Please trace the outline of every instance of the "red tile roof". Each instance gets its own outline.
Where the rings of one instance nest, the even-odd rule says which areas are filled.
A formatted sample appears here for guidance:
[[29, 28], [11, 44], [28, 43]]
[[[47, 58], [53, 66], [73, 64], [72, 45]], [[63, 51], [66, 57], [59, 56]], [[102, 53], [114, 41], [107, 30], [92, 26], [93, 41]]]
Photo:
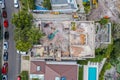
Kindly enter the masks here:
[[78, 73], [77, 66], [78, 65], [61, 65], [63, 64], [59, 65], [47, 64], [45, 72], [45, 80], [55, 80], [55, 77], [64, 77], [62, 76], [66, 77], [67, 80], [77, 80], [78, 76], [77, 78], [77, 71]]
[[[41, 61], [31, 61], [30, 69], [30, 73], [33, 74], [44, 74], [45, 72], [45, 62]], [[38, 67], [39, 65], [41, 70], [39, 71], [37, 71], [37, 65]]]
[[[72, 65], [58, 64], [45, 64], [45, 62], [37, 61], [31, 61], [31, 66], [30, 71], [31, 69], [30, 74], [44, 74], [45, 76], [45, 80], [55, 80], [55, 77], [61, 77], [59, 78], [64, 77], [66, 77], [67, 80], [79, 80], [76, 78], [78, 78], [77, 74], [78, 76], [78, 69], [77, 71], [78, 67], [77, 65]], [[37, 72], [36, 70], [36, 66], [39, 65], [41, 67], [41, 71]]]

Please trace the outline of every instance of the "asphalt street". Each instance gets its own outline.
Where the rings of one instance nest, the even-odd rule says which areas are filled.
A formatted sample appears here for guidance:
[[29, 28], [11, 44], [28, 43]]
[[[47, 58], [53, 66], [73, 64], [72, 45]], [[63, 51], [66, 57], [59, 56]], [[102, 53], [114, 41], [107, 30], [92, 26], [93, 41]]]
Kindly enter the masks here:
[[13, 13], [19, 12], [18, 11], [18, 9], [14, 8], [14, 2], [13, 4], [14, 0], [5, 0], [7, 14], [7, 18], [9, 22], [9, 24], [8, 29], [5, 29], [9, 31], [9, 42], [8, 40], [9, 45], [8, 54], [9, 52], [8, 61], [8, 80], [17, 80], [17, 76], [19, 75], [20, 69], [20, 54], [19, 56], [16, 52], [15, 46], [14, 35], [14, 28], [16, 28], [12, 25], [11, 21]]

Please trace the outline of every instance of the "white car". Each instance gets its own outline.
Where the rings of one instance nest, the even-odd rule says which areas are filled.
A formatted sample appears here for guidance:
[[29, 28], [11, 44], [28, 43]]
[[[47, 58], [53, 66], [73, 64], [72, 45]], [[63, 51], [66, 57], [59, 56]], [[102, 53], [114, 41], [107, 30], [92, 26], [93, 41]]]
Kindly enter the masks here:
[[5, 7], [5, 2], [6, 1], [2, 0], [2, 3], [1, 6], [3, 10]]
[[0, 5], [2, 2], [2, 0], [0, 0]]
[[4, 42], [4, 50], [8, 50], [8, 42]]
[[7, 75], [3, 75], [2, 78], [2, 80], [8, 80], [7, 77]]
[[16, 8], [20, 7], [19, 6], [18, 0], [14, 0], [14, 7]]
[[17, 50], [17, 53], [22, 55], [26, 55], [28, 53], [26, 52], [25, 52]]

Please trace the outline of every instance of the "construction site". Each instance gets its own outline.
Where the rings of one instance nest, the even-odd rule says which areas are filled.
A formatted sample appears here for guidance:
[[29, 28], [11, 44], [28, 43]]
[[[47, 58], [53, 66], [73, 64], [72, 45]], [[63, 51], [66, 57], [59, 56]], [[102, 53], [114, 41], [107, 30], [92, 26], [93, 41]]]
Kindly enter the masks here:
[[71, 21], [43, 21], [39, 21], [36, 25], [44, 34], [45, 35], [44, 37], [40, 39], [40, 44], [36, 45], [33, 46], [32, 50], [33, 54], [33, 58], [36, 59], [53, 59], [58, 61], [65, 60], [78, 60], [88, 58], [94, 58], [95, 56], [95, 31], [94, 22], [92, 21], [75, 21], [77, 22]]

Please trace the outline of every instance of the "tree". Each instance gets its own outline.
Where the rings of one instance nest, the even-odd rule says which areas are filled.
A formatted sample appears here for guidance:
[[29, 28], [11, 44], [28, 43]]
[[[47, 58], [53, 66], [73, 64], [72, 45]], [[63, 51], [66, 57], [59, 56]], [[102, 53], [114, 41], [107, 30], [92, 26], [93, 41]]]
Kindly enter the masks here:
[[28, 0], [29, 6], [30, 9], [34, 10], [35, 8], [35, 0]]
[[114, 57], [119, 58], [120, 56], [120, 39], [118, 39], [114, 41], [114, 45], [113, 52], [113, 56], [116, 56]]
[[32, 47], [32, 44], [30, 42], [26, 42], [21, 40], [17, 40], [19, 41], [16, 41], [16, 47], [19, 51], [23, 51], [26, 52]]
[[113, 45], [113, 49], [110, 55], [110, 60], [109, 58], [110, 63], [114, 66], [117, 66], [115, 65], [119, 63], [118, 57], [119, 59], [120, 56], [120, 48], [119, 50], [120, 46], [120, 39], [116, 39], [118, 40], [115, 40]]
[[28, 38], [29, 36], [28, 41], [34, 44], [36, 44], [38, 41], [43, 35], [43, 33], [39, 30], [34, 27], [33, 27], [28, 31], [27, 32], [27, 33]]
[[120, 37], [120, 24], [118, 23], [113, 23], [112, 26], [112, 33], [115, 33], [113, 34], [112, 35], [114, 40], [119, 39]]
[[98, 22], [102, 25], [106, 25], [109, 21], [109, 19], [103, 18]]
[[[38, 29], [34, 27], [33, 28], [32, 19], [33, 19], [32, 15], [27, 13], [23, 11], [22, 11], [17, 14], [15, 14], [12, 20], [12, 23], [16, 26], [15, 31], [14, 40], [15, 38], [16, 46], [17, 50], [22, 51], [26, 51], [26, 52], [31, 48], [33, 44], [37, 43], [42, 36], [43, 36], [42, 32]], [[21, 16], [19, 16], [20, 13]]]
[[84, 9], [87, 15], [90, 11], [90, 1], [86, 1], [88, 2], [83, 2]]
[[43, 6], [44, 7], [50, 10], [51, 10], [52, 7], [51, 6], [50, 0], [44, 0], [42, 4]]
[[17, 13], [19, 14], [14, 14], [12, 19], [12, 23], [18, 28], [24, 29], [25, 27], [30, 28], [32, 26], [32, 22], [33, 18], [32, 14], [28, 14], [28, 13], [24, 11], [20, 11], [20, 12]]

